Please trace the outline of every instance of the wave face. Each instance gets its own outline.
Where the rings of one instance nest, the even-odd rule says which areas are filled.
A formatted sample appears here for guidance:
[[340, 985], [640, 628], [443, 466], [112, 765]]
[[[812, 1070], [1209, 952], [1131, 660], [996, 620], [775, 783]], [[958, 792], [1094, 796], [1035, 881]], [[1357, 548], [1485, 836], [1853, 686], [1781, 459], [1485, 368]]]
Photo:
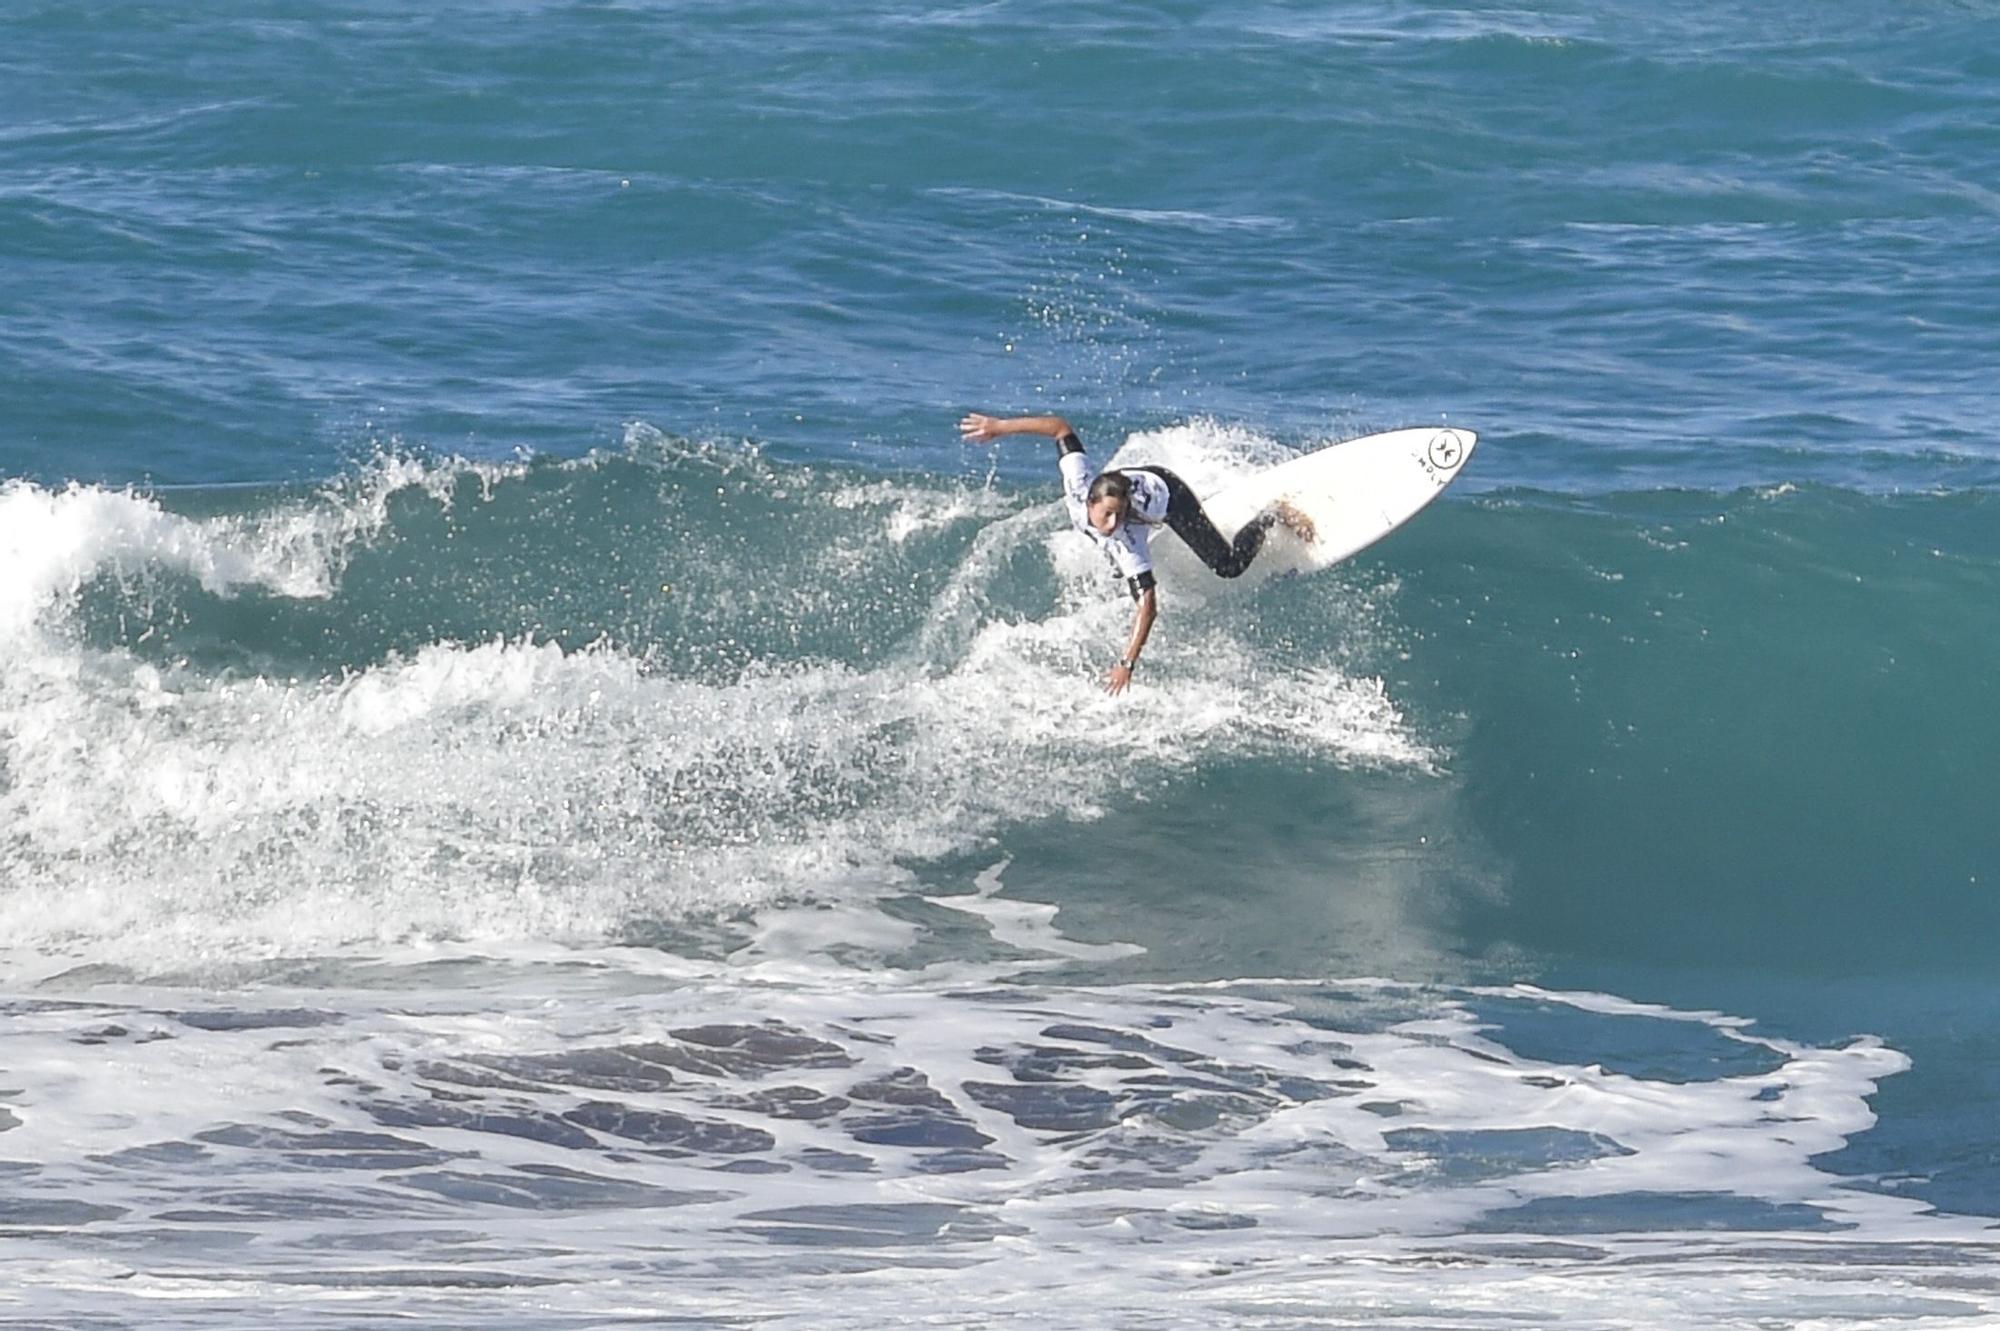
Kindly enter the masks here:
[[1783, 486], [1723, 495], [1669, 492], [1567, 502], [1516, 494], [1470, 506], [1455, 521], [1414, 528], [1396, 552], [1413, 661], [1389, 692], [1419, 712], [1457, 706], [1466, 716], [1447, 742], [1478, 825], [1513, 866], [1508, 925], [1583, 955], [1768, 964], [1825, 972], [1975, 973], [2000, 930], [1991, 876], [2000, 834], [1978, 811], [1996, 791], [1980, 757], [1999, 736], [1983, 696], [1982, 660], [2000, 637], [2000, 619], [1981, 592], [2000, 566], [1989, 493], [1870, 498], [1848, 492]]

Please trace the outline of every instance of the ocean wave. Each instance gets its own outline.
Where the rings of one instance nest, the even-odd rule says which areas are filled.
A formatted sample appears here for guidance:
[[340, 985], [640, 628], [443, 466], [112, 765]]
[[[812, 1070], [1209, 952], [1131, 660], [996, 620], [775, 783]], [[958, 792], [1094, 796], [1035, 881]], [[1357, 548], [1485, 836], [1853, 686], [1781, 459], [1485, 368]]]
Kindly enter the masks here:
[[386, 529], [390, 497], [414, 488], [446, 507], [461, 480], [487, 487], [519, 469], [494, 464], [432, 463], [386, 454], [313, 497], [277, 504], [258, 512], [206, 520], [170, 511], [159, 497], [134, 490], [77, 484], [54, 490], [17, 480], [0, 483], [0, 610], [0, 635], [18, 635], [71, 602], [95, 578], [129, 579], [166, 570], [186, 574], [212, 595], [231, 595], [251, 586], [292, 599], [330, 596], [351, 550]]
[[[1149, 804], [1213, 820], [1240, 846], [1292, 845], [1291, 860], [1258, 870], [1304, 882], [1334, 874], [1369, 935], [1501, 951], [1532, 940], [1617, 956], [1709, 948], [1751, 958], [1781, 929], [1817, 964], [1965, 959], [1979, 953], [1991, 843], [1980, 755], [1993, 742], [1975, 681], [1999, 631], [1984, 605], [1999, 562], [1984, 495], [1872, 496], [1795, 483], [1725, 494], [1663, 490], [1587, 500], [1515, 490], [1442, 504], [1380, 547], [1332, 573], [1244, 588], [1169, 564], [1161, 620], [1133, 693], [1107, 700], [1097, 678], [1127, 632], [1130, 602], [1043, 488], [806, 467], [636, 428], [626, 447], [567, 462], [383, 461], [310, 493], [6, 489], [9, 671], [0, 680], [0, 791], [10, 928], [77, 956], [149, 947], [282, 952], [421, 937], [612, 937], [778, 899], [896, 891], [911, 866], [1001, 842], [1061, 843], [1072, 820], [1107, 820], [1117, 844], [1144, 847]], [[1254, 433], [1199, 420], [1131, 436], [1115, 456], [1167, 462], [1203, 488], [1289, 451]], [[1204, 882], [1229, 882], [1241, 863], [1219, 845], [1183, 867]], [[1335, 821], [1289, 841], [1301, 801]], [[1895, 791], [1893, 818], [1857, 817]], [[1664, 897], [1688, 908], [1651, 920]]]
[[[36, 517], [39, 534], [8, 553], [23, 574], [8, 624], [16, 665], [0, 683], [0, 847], [11, 884], [0, 909], [12, 936], [69, 957], [309, 952], [422, 938], [611, 938], [647, 922], [721, 913], [788, 896], [879, 890], [906, 861], [966, 850], [1012, 825], [1091, 816], [1203, 765], [1268, 751], [1348, 767], [1424, 770], [1438, 760], [1380, 681], [1323, 656], [1277, 661], [1238, 637], [1227, 614], [1191, 606], [1149, 652], [1145, 688], [1108, 700], [1096, 681], [1130, 614], [1102, 567], [1056, 521], [1052, 505], [979, 489], [825, 476], [640, 436], [622, 454], [501, 468], [389, 460], [304, 499], [244, 499], [246, 510], [197, 517], [135, 492], [10, 486], [4, 502]], [[692, 519], [658, 541], [681, 549], [678, 579], [712, 578], [714, 605], [684, 611], [675, 637], [648, 640], [630, 623], [582, 621], [567, 642], [506, 622], [503, 584], [477, 639], [435, 639], [430, 576], [456, 585], [537, 531], [589, 563], [633, 558], [590, 520], [548, 533], [551, 512], [600, 513], [644, 486]], [[837, 596], [857, 624], [904, 613], [911, 560], [926, 561], [905, 636], [851, 657], [758, 651], [724, 669], [689, 669], [676, 645], [748, 621], [813, 615], [816, 596]], [[295, 616], [391, 646], [332, 665], [291, 656]], [[693, 566], [722, 528], [762, 505], [778, 546]], [[565, 565], [541, 562], [544, 592], [561, 591]], [[272, 633], [245, 652], [241, 615]], [[772, 586], [772, 560], [799, 580]]]

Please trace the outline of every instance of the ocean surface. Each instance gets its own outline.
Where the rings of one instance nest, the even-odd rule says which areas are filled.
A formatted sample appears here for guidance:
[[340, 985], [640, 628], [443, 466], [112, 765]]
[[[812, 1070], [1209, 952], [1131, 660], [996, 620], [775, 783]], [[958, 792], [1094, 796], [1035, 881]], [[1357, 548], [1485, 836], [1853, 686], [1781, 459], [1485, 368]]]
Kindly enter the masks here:
[[[20, 0], [0, 10], [0, 1328], [371, 1328], [1966, 1328], [2000, 1325], [2000, 376], [2000, 5], [1315, 4], [1005, 0], [979, 4]], [[1168, 462], [1200, 487], [1374, 429], [1449, 423], [1481, 434], [1461, 482], [1401, 533], [1324, 575], [1248, 585], [1169, 568], [1160, 623], [1129, 695], [1098, 691], [1131, 616], [1117, 581], [1063, 521], [1046, 443], [960, 444], [964, 411], [1064, 413], [1099, 456]]]

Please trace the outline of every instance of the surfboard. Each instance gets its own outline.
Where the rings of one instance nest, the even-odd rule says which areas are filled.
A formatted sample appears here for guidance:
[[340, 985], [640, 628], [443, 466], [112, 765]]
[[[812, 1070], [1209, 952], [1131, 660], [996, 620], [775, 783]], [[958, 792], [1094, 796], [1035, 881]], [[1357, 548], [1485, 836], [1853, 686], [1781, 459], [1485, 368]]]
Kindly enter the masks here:
[[1387, 536], [1431, 503], [1462, 471], [1476, 444], [1476, 433], [1461, 428], [1437, 426], [1395, 430], [1336, 443], [1245, 476], [1202, 500], [1205, 508], [1222, 532], [1229, 535], [1279, 500], [1286, 501], [1312, 521], [1316, 537], [1309, 543], [1276, 526], [1250, 571], [1254, 573], [1311, 572], [1334, 565]]

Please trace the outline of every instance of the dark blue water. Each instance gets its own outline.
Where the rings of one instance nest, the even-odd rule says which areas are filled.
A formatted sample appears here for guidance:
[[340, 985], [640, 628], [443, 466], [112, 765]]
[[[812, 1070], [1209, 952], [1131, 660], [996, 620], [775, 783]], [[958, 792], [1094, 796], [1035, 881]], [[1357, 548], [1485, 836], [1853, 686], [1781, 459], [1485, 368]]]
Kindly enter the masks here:
[[[1826, 1186], [1907, 1212], [2000, 1215], [2000, 10], [1981, 3], [1785, 12], [1635, 6], [23, 3], [0, 15], [0, 910], [23, 1039], [95, 1040], [125, 1009], [40, 1032], [42, 991], [232, 1009], [386, 988], [487, 1015], [527, 1011], [546, 975], [643, 953], [695, 969], [744, 1020], [843, 1043], [880, 986], [1047, 951], [1076, 990], [1042, 1000], [1115, 1006], [1119, 1049], [1165, 1019], [1117, 986], [1367, 979], [1416, 986], [1522, 1060], [1651, 1084], [1817, 1085], [1816, 1058], [1849, 1098], [1795, 1108]], [[962, 445], [952, 425], [967, 410], [1062, 412], [1101, 454], [1127, 443], [1193, 474], [1230, 475], [1330, 440], [1411, 424], [1458, 424], [1481, 434], [1468, 475], [1416, 523], [1342, 570], [1228, 594], [1173, 583], [1139, 689], [1119, 705], [1093, 699], [1127, 612], [1087, 558], [1060, 537], [1049, 458], [1031, 444]], [[1564, 1183], [1653, 1149], [1556, 1096], [1489, 1121], [1411, 1122], [1386, 1142], [1459, 1184], [1511, 1178], [1530, 1163], [1542, 1182], [1426, 1217], [1354, 1222], [1372, 1234], [1815, 1231], [1839, 1210], [1762, 1155], [1714, 1175], [1633, 1168], [1640, 1185]], [[94, 1117], [109, 1100], [0, 1062], [0, 1163], [57, 1186], [70, 1150], [213, 1151], [277, 1139], [194, 1114], [141, 1129]], [[301, 1116], [444, 1133], [423, 1150], [461, 1149], [444, 1122], [353, 1094], [331, 1109], [268, 1068], [247, 1092], [272, 1133]], [[66, 1192], [19, 1224], [71, 1225], [137, 1251], [168, 1231], [132, 1194], [98, 1216]], [[1098, 1124], [1083, 1089], [1061, 1114], [962, 1079], [958, 1115], [1008, 1114], [1023, 1133]], [[583, 997], [546, 1041], [654, 1037], [610, 996]], [[330, 997], [393, 1078], [423, 1054], [365, 1001]], [[762, 988], [777, 957], [848, 974], [794, 1010]], [[145, 1320], [67, 1284], [35, 1314]], [[1291, 1018], [1346, 1033], [1368, 1002], [1301, 998]], [[1534, 998], [1587, 992], [1670, 1006], [1672, 1017]], [[974, 1023], [961, 1053], [989, 1065], [1015, 1033]], [[457, 948], [490, 972], [426, 970], [406, 949]], [[490, 1198], [461, 1179], [451, 1223], [483, 1230]], [[1269, 1215], [1247, 1205], [1168, 1225], [1210, 1230]], [[1858, 1218], [1859, 1241], [1945, 1241]], [[923, 1129], [911, 1141], [972, 1150], [969, 1126]], [[1825, 1307], [1829, 1319], [1915, 1314], [1914, 1306]], [[1176, 1131], [1237, 1121], [1204, 1099]]]
[[1481, 481], [1580, 490], [1814, 479], [1873, 490], [1991, 482], [1985, 366], [1993, 361], [1995, 69], [1980, 5], [1891, 16], [1861, 5], [1785, 18], [1714, 8], [1668, 18], [1611, 7], [1353, 9], [1003, 5], [928, 12], [869, 6], [840, 15], [699, 5], [237, 5], [188, 16], [150, 7], [22, 6], [8, 19], [0, 235], [8, 252], [4, 468], [46, 481], [316, 479], [383, 438], [488, 456], [605, 444], [632, 418], [688, 435], [755, 438], [789, 453], [949, 471], [962, 464], [943, 425], [967, 403], [1059, 404], [1110, 429], [1208, 414], [1293, 438], [1454, 415], [1498, 433]]

